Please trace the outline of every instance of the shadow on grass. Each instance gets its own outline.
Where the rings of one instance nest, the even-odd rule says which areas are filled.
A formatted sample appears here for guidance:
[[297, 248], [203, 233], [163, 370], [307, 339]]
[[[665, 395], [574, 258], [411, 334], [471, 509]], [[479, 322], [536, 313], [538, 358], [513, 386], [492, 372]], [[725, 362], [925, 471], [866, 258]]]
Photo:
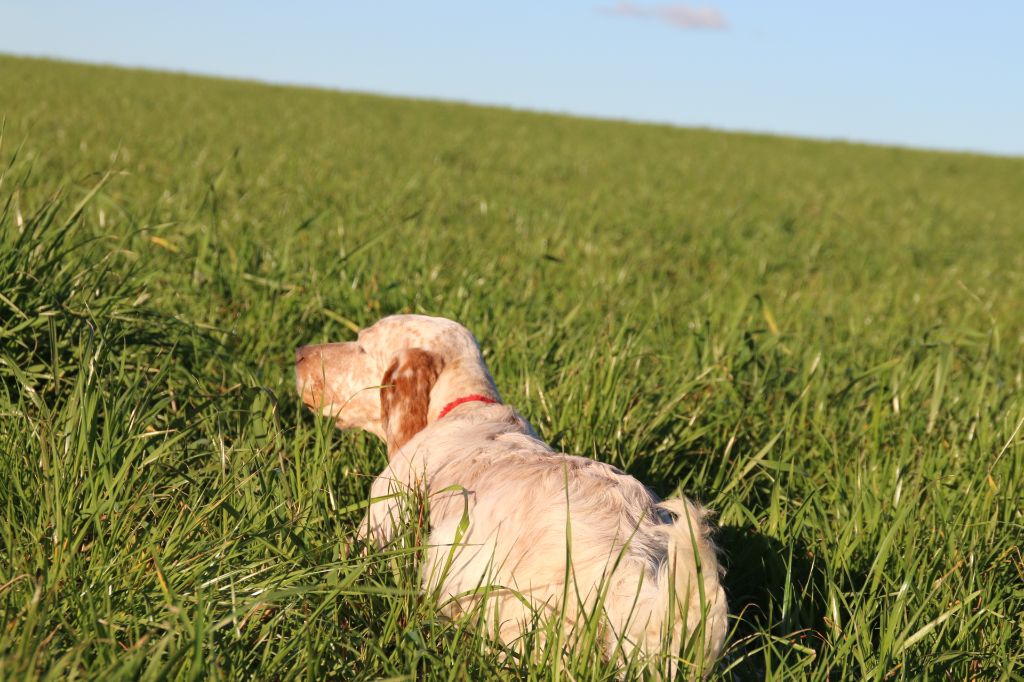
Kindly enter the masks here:
[[721, 526], [715, 539], [722, 551], [726, 573], [724, 581], [731, 614], [739, 620], [731, 637], [732, 646], [729, 658], [739, 662], [734, 669], [733, 678], [739, 680], [764, 679], [767, 670], [803, 663], [811, 666], [827, 636], [826, 609], [826, 568], [821, 558], [816, 556], [798, 539], [786, 543], [748, 527]]

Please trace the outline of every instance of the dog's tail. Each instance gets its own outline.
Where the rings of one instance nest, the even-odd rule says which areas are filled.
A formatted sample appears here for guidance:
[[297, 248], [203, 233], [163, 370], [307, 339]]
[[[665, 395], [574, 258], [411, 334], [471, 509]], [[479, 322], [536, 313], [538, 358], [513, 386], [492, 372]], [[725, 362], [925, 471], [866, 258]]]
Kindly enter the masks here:
[[667, 557], [657, 571], [655, 590], [646, 591], [637, 604], [630, 634], [634, 644], [644, 648], [656, 670], [671, 680], [680, 664], [691, 671], [688, 677], [696, 678], [709, 672], [722, 650], [726, 635], [728, 606], [721, 582], [722, 571], [717, 560], [716, 549], [710, 537], [711, 527], [708, 510], [687, 499], [669, 499], [659, 504], [658, 508], [671, 513], [675, 521], [661, 526], [667, 541]]

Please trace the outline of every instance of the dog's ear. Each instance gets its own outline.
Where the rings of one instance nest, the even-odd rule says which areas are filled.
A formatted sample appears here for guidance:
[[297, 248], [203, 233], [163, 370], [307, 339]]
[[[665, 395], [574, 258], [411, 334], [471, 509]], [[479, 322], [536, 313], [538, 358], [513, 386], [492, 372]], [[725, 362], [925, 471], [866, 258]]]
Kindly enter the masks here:
[[395, 452], [426, 426], [431, 389], [444, 367], [443, 359], [437, 354], [417, 348], [410, 348], [398, 352], [383, 377], [380, 390], [381, 420], [387, 443], [389, 453]]

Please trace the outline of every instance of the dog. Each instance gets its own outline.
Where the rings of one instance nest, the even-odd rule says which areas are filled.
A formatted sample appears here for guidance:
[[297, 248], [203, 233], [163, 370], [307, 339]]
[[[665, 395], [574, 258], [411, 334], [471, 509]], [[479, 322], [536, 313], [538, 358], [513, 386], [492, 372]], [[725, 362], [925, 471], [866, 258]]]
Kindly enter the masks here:
[[539, 613], [560, 618], [569, 634], [596, 610], [606, 657], [640, 655], [672, 671], [681, 647], [688, 646], [683, 661], [695, 671], [707, 670], [724, 648], [728, 609], [707, 510], [685, 498], [661, 501], [651, 490], [619, 469], [591, 459], [558, 453], [541, 440], [526, 419], [502, 401], [473, 334], [454, 320], [420, 315], [393, 315], [359, 332], [357, 341], [304, 346], [296, 350], [296, 387], [304, 403], [344, 429], [363, 429], [386, 441], [389, 463], [371, 485], [371, 502], [358, 532], [368, 544], [383, 546], [394, 538], [409, 491], [419, 491], [429, 510], [429, 539], [422, 571], [423, 590], [436, 591], [444, 614], [454, 617], [482, 606], [496, 638], [507, 644], [517, 640]]

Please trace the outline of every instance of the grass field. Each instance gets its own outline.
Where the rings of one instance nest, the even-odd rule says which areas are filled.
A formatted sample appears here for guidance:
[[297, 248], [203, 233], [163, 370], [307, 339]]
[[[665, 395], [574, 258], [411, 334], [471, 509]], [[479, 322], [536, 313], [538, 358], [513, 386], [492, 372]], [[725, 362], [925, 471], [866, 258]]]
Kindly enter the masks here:
[[298, 344], [353, 338], [353, 330], [392, 312], [415, 311], [457, 318], [478, 334], [502, 392], [555, 447], [619, 464], [665, 496], [682, 490], [718, 510], [732, 617], [728, 652], [712, 679], [1024, 680], [1024, 161], [626, 124], [0, 57], [0, 116], [4, 117], [0, 190], [0, 678], [611, 679], [615, 672], [592, 652], [515, 660], [470, 630], [442, 620], [416, 591], [416, 549], [402, 546], [362, 557], [345, 550], [385, 450], [369, 437], [340, 433], [305, 412], [294, 392], [293, 351]]

